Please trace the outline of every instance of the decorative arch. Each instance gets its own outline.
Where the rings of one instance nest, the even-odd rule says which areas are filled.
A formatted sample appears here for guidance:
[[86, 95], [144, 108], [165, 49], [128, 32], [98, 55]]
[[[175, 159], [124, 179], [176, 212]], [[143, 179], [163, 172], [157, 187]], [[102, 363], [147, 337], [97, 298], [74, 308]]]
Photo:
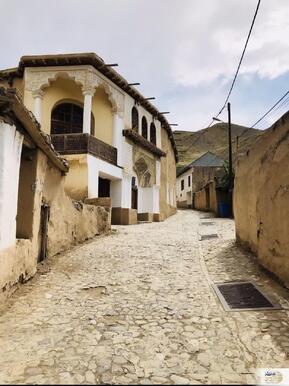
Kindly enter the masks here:
[[155, 146], [156, 144], [156, 127], [153, 121], [150, 125], [150, 142], [154, 144]]
[[[83, 106], [79, 102], [71, 101], [63, 100], [65, 101], [60, 101], [55, 104], [51, 112], [51, 131], [50, 131], [52, 135], [63, 134], [68, 134], [83, 133]], [[93, 114], [91, 112], [91, 135], [94, 135], [94, 128], [95, 122]]]
[[131, 112], [131, 124], [132, 130], [136, 131], [137, 132], [138, 132], [139, 126], [139, 114], [137, 109], [134, 105]]
[[145, 116], [143, 116], [142, 119], [142, 135], [146, 140], [148, 137], [148, 127], [147, 120]]
[[34, 92], [39, 90], [43, 90], [51, 85], [51, 83], [59, 78], [64, 78], [73, 80], [77, 84], [83, 87], [85, 86], [86, 80], [85, 71], [81, 70], [68, 70], [46, 71], [36, 71], [28, 71], [26, 76], [27, 90]]
[[96, 87], [103, 87], [105, 90], [112, 105], [113, 111], [121, 115], [124, 110], [124, 95], [111, 84], [107, 81], [99, 76], [96, 72], [90, 69], [80, 69], [46, 70], [27, 69], [25, 80], [26, 89], [35, 94], [50, 86], [51, 82], [55, 81], [58, 77], [63, 77], [71, 79], [77, 84], [81, 86], [83, 93], [88, 93], [93, 95]]
[[133, 169], [136, 174], [138, 183], [137, 184], [138, 187], [152, 187], [155, 182], [155, 172], [154, 161], [148, 158], [144, 155], [139, 155], [134, 162]]

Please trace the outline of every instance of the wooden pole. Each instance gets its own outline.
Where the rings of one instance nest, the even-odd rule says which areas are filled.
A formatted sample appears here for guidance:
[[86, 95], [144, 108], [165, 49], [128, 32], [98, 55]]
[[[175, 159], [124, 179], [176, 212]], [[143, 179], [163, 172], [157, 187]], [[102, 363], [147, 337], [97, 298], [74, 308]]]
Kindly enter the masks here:
[[228, 139], [229, 159], [229, 195], [230, 213], [231, 218], [233, 214], [233, 175], [232, 156], [232, 143], [231, 124], [231, 105], [229, 102], [227, 106], [228, 108]]

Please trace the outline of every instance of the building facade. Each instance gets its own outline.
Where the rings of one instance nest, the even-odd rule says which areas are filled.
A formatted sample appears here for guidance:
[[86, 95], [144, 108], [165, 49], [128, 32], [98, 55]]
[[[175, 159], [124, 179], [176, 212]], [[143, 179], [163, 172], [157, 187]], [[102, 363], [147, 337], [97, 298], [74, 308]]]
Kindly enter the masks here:
[[[200, 157], [189, 164], [180, 170], [177, 177], [177, 203], [178, 207], [183, 208], [188, 208], [195, 207], [194, 202], [194, 193], [195, 193], [201, 190], [211, 181], [222, 176], [223, 172], [223, 168], [224, 160], [214, 154], [215, 153], [207, 152]], [[209, 203], [210, 201], [209, 193], [206, 194], [209, 196], [206, 198], [205, 202]]]
[[39, 124], [30, 112], [24, 106], [15, 89], [0, 88], [0, 267], [0, 300], [7, 295], [15, 284], [29, 279], [36, 271], [37, 263], [87, 239], [110, 229], [110, 209], [94, 205], [82, 204], [75, 202], [65, 194], [64, 188], [66, 175], [69, 171], [68, 163], [55, 151], [50, 141], [50, 137], [41, 131]]
[[138, 220], [161, 221], [175, 212], [176, 204], [175, 197], [176, 165], [177, 153], [171, 129], [164, 116], [130, 84], [100, 58], [96, 54], [77, 54], [22, 57], [17, 68], [0, 72], [0, 83], [18, 88], [23, 96], [23, 103], [35, 116], [40, 123], [43, 131], [51, 136], [54, 148], [68, 160], [70, 169], [65, 182], [65, 191], [71, 198], [82, 201], [102, 197], [110, 197], [112, 204], [112, 222], [116, 224], [133, 224]]

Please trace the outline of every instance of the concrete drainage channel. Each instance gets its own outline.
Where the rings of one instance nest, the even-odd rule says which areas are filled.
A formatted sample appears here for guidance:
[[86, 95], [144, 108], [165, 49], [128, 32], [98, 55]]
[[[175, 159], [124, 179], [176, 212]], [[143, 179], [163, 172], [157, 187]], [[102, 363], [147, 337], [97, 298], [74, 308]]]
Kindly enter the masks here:
[[199, 224], [203, 226], [204, 224], [204, 226], [213, 225], [216, 223], [209, 221], [203, 222], [205, 221], [202, 222]]
[[213, 239], [214, 239], [218, 238], [218, 234], [213, 233], [211, 234], [201, 234], [200, 237], [200, 241], [208, 240]]
[[[200, 241], [214, 239], [218, 238], [218, 234], [216, 233], [210, 233], [206, 234], [199, 234], [199, 239]], [[201, 221], [200, 224], [200, 226], [212, 226], [216, 224], [212, 221]], [[212, 217], [208, 215], [206, 215], [202, 217], [201, 216], [201, 220], [208, 219], [212, 220]]]
[[[209, 276], [204, 259], [201, 256], [201, 264], [208, 281], [222, 305], [225, 311], [233, 312], [234, 311], [255, 311], [278, 310], [282, 309], [281, 305], [277, 303], [274, 299], [272, 299], [253, 282], [251, 281], [245, 281], [214, 283]], [[218, 239], [219, 237], [217, 233], [209, 233], [207, 234], [199, 234], [199, 241]], [[212, 221], [204, 221], [204, 219], [212, 220], [212, 217], [204, 216], [201, 219], [200, 226], [212, 226], [216, 224]], [[202, 251], [201, 245], [200, 247]]]
[[259, 311], [268, 310], [278, 310], [283, 309], [278, 303], [271, 299], [254, 283], [249, 281], [241, 281], [239, 282], [228, 282], [216, 284], [212, 284], [212, 286], [221, 303], [226, 311], [250, 311], [255, 310]]

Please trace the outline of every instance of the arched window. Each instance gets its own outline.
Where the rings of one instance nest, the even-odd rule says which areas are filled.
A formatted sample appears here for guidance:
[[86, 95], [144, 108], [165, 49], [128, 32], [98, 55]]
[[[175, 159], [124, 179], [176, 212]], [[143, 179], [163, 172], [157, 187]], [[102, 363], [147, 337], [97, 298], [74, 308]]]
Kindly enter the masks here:
[[142, 136], [147, 139], [148, 130], [147, 121], [145, 117], [143, 115], [142, 120]]
[[[62, 134], [83, 133], [83, 108], [75, 104], [71, 103], [61, 103], [56, 106], [52, 111], [51, 116], [51, 134]], [[91, 134], [94, 135], [94, 117], [91, 113]]]
[[150, 126], [150, 142], [151, 142], [156, 145], [156, 128], [154, 123], [152, 122]]
[[139, 124], [139, 116], [137, 108], [135, 106], [132, 108], [131, 115], [131, 124], [132, 130], [136, 131], [137, 132], [138, 132]]

